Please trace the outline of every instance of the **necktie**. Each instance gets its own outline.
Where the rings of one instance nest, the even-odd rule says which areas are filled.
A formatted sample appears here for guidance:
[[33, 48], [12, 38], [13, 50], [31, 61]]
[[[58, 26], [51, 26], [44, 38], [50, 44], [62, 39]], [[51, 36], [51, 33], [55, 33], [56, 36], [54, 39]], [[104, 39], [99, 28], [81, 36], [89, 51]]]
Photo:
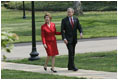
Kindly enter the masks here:
[[74, 26], [74, 24], [71, 17], [71, 21], [72, 29]]

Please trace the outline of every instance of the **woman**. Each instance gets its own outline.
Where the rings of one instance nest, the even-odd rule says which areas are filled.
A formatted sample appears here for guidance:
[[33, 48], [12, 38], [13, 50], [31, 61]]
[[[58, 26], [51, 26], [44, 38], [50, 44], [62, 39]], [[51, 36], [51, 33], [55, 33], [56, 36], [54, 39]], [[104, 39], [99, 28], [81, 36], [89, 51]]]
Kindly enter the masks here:
[[45, 25], [44, 23], [41, 27], [41, 34], [42, 40], [44, 47], [45, 48], [47, 53], [47, 56], [44, 67], [45, 72], [47, 69], [47, 65], [50, 58], [51, 56], [52, 58], [52, 66], [51, 71], [56, 72], [58, 71], [54, 70], [55, 58], [55, 56], [59, 54], [58, 51], [57, 46], [56, 39], [55, 35], [59, 35], [62, 33], [60, 32], [56, 32], [55, 24], [52, 22], [51, 21], [52, 17], [51, 17], [50, 13], [46, 13], [44, 17], [45, 21]]

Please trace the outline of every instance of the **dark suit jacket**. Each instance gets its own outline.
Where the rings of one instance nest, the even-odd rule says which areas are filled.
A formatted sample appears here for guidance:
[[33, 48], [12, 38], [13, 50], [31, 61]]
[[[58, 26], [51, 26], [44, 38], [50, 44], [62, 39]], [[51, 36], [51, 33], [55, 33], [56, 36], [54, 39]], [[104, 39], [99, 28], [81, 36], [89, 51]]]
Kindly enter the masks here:
[[74, 26], [72, 29], [72, 26], [69, 20], [69, 17], [67, 17], [63, 19], [62, 18], [61, 27], [62, 39], [65, 40], [63, 39], [67, 39], [68, 43], [74, 43], [72, 42], [77, 43], [77, 28], [81, 34], [82, 33], [82, 29], [78, 19], [79, 18], [73, 17], [74, 22]]

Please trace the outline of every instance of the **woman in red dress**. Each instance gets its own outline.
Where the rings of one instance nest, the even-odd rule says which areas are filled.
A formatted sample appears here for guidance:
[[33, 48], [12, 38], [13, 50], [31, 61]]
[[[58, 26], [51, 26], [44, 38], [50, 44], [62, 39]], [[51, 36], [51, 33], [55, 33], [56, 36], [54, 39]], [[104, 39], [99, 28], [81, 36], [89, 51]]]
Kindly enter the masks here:
[[47, 55], [46, 62], [45, 60], [44, 70], [47, 70], [47, 66], [50, 56], [52, 57], [52, 66], [51, 71], [56, 72], [58, 71], [54, 70], [55, 58], [55, 56], [59, 54], [58, 51], [57, 46], [56, 39], [55, 35], [59, 35], [62, 33], [60, 32], [56, 32], [55, 24], [52, 22], [51, 21], [52, 18], [51, 17], [50, 13], [46, 13], [44, 17], [45, 21], [45, 25], [44, 23], [41, 27], [41, 35], [43, 44], [45, 49], [46, 49]]

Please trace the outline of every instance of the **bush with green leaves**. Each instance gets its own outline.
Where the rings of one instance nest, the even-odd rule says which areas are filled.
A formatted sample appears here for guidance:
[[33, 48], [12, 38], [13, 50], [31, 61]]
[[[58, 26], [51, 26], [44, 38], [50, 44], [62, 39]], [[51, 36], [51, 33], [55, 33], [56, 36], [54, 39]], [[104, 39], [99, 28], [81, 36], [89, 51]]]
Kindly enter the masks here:
[[[66, 8], [73, 7], [74, 6], [73, 1], [35, 1], [35, 10], [38, 11], [65, 11], [68, 9]], [[117, 1], [82, 1], [83, 12], [84, 11], [112, 11], [117, 10]], [[5, 3], [5, 7], [9, 9], [15, 9], [22, 10], [23, 8], [23, 2], [21, 1], [11, 1], [6, 5]], [[25, 9], [27, 10], [31, 10], [31, 1], [25, 1]]]
[[[38, 11], [63, 11], [67, 10], [68, 7], [72, 7], [73, 6], [73, 2], [71, 1], [35, 1], [35, 10]], [[10, 1], [8, 5], [7, 4], [6, 8], [13, 9], [17, 9], [22, 10], [23, 8], [23, 2], [21, 1]], [[30, 11], [31, 9], [31, 1], [25, 1], [25, 9]]]
[[82, 6], [84, 11], [116, 11], [117, 9], [117, 1], [82, 1]]
[[1, 33], [1, 42], [2, 50], [5, 50], [7, 52], [11, 52], [11, 50], [13, 47], [13, 46], [12, 42], [15, 42], [13, 41], [18, 40], [18, 36], [14, 33], [11, 33], [3, 31]]
[[[13, 43], [14, 41], [19, 39], [19, 38], [15, 33], [11, 33], [3, 31], [1, 33], [1, 46], [2, 50], [3, 50], [10, 53], [12, 48], [14, 47]], [[6, 58], [5, 54], [4, 56], [3, 54], [3, 60], [7, 59]]]

